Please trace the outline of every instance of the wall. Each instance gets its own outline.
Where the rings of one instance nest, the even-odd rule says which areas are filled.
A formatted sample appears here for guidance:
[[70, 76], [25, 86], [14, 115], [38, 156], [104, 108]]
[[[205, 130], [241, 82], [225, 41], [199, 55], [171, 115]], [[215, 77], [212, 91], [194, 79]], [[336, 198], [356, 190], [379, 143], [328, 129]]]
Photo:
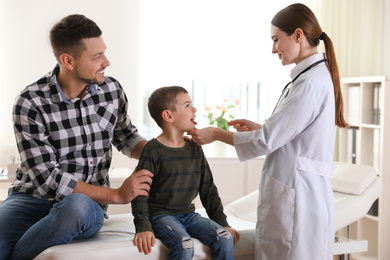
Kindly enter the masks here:
[[[102, 0], [69, 0], [65, 1], [57, 0], [0, 0], [0, 76], [1, 80], [0, 87], [0, 102], [1, 106], [0, 115], [0, 121], [3, 125], [0, 129], [0, 143], [15, 143], [12, 125], [12, 107], [15, 97], [23, 88], [32, 83], [54, 68], [56, 61], [52, 53], [49, 40], [49, 31], [54, 24], [66, 15], [77, 13], [83, 14], [96, 22], [103, 32], [103, 37], [107, 47], [106, 53], [111, 63], [110, 67], [106, 69], [106, 74], [117, 78], [125, 89], [129, 100], [132, 105], [138, 107], [138, 12], [138, 0], [116, 0], [114, 5], [112, 1]], [[134, 122], [140, 121], [138, 112], [130, 111], [130, 115]]]
[[388, 0], [384, 0], [384, 4], [383, 13], [388, 15], [385, 15], [384, 16], [384, 23], [383, 21], [384, 26], [383, 37], [384, 37], [383, 42], [383, 47], [384, 45], [383, 52], [383, 74], [386, 75], [390, 76], [390, 48], [387, 46], [390, 46], [390, 17], [388, 14], [390, 13], [390, 1]]
[[[111, 63], [106, 73], [118, 79], [126, 90], [131, 107], [141, 107], [139, 97], [138, 83], [139, 79], [138, 37], [139, 33], [139, 0], [116, 0], [114, 5], [112, 1], [104, 0], [85, 0], [81, 1], [73, 0], [0, 0], [0, 80], [0, 94], [0, 121], [3, 125], [0, 129], [0, 143], [4, 144], [15, 143], [14, 138], [11, 115], [14, 98], [24, 87], [35, 81], [53, 68], [56, 62], [52, 54], [48, 37], [49, 31], [53, 24], [65, 16], [72, 13], [82, 13], [96, 21], [103, 31], [103, 36], [108, 48], [107, 53]], [[323, 28], [332, 38], [334, 42], [340, 67], [341, 76], [390, 75], [390, 49], [385, 46], [390, 46], [390, 17], [384, 14], [390, 13], [390, 0], [374, 0], [370, 1], [362, 0], [310, 0], [311, 4], [320, 21]], [[134, 124], [140, 127], [142, 123], [142, 109], [136, 109], [129, 112]], [[267, 34], [261, 34], [265, 41], [269, 39]]]

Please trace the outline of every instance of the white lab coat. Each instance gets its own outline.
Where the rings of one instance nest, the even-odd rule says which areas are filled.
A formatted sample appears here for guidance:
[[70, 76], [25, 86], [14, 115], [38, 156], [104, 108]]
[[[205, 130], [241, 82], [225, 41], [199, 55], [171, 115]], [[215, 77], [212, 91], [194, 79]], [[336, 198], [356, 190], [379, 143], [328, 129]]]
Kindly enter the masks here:
[[[332, 253], [334, 237], [334, 207], [333, 194], [330, 181], [333, 171], [333, 155], [336, 129], [335, 122], [335, 104], [333, 83], [326, 64], [322, 62], [303, 74], [291, 85], [287, 97], [282, 97], [273, 114], [264, 124], [261, 130], [248, 132], [238, 132], [233, 135], [235, 149], [241, 161], [247, 160], [263, 155], [267, 155], [263, 167], [259, 191], [257, 224], [256, 231], [256, 260], [314, 260], [332, 259]], [[292, 79], [306, 68], [315, 62], [324, 58], [324, 54], [315, 54], [300, 63], [292, 69], [291, 74]]]

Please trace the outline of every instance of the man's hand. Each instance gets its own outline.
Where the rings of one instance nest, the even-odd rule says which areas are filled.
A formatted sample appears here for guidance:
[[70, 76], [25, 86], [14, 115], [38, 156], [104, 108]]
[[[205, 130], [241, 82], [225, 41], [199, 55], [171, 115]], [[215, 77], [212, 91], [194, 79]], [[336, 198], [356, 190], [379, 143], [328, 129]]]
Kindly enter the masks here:
[[153, 233], [149, 231], [145, 231], [145, 232], [136, 233], [135, 237], [133, 242], [135, 246], [137, 246], [140, 253], [142, 253], [142, 252], [146, 255], [148, 255], [150, 253], [151, 253], [152, 248], [155, 244], [156, 241]]
[[130, 202], [135, 198], [140, 195], [147, 196], [149, 191], [152, 180], [153, 175], [150, 171], [144, 170], [134, 171], [131, 176], [126, 179], [120, 188], [116, 189], [88, 184], [80, 180], [79, 179], [72, 193], [80, 193], [85, 195], [89, 197], [98, 203], [105, 204], [126, 204]]
[[152, 180], [153, 175], [150, 171], [146, 170], [139, 170], [135, 169], [133, 173], [124, 181], [120, 188], [116, 190], [118, 194], [118, 204], [126, 204], [130, 202], [135, 198], [139, 196], [148, 196], [148, 194]]
[[234, 239], [234, 244], [235, 246], [236, 242], [238, 242], [240, 238], [240, 236], [239, 232], [234, 229], [230, 227], [226, 227], [224, 228], [230, 232]]

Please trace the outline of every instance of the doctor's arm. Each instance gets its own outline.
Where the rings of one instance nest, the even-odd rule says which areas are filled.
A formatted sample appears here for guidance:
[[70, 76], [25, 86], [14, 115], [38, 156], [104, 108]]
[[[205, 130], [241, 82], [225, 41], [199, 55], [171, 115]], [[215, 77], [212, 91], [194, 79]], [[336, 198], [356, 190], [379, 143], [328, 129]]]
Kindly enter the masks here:
[[233, 126], [238, 132], [255, 131], [261, 129], [262, 127], [263, 126], [259, 124], [249, 120], [243, 119], [238, 119], [228, 122], [229, 127], [230, 126]]
[[234, 145], [233, 140], [233, 132], [214, 127], [208, 127], [206, 128], [200, 129], [196, 129], [196, 128], [188, 132], [188, 134], [192, 136], [192, 140], [199, 145], [202, 145], [210, 143], [218, 140], [219, 141], [223, 142], [230, 145]]
[[[230, 145], [234, 145], [233, 138], [233, 132], [214, 127], [210, 127], [202, 129], [194, 129], [187, 133], [192, 136], [193, 141], [197, 143], [198, 145], [202, 145], [210, 143], [216, 141], [220, 141]], [[228, 123], [228, 125], [232, 126], [239, 132], [251, 131], [261, 129], [263, 126], [252, 121], [244, 119], [236, 119], [238, 120], [233, 120]]]

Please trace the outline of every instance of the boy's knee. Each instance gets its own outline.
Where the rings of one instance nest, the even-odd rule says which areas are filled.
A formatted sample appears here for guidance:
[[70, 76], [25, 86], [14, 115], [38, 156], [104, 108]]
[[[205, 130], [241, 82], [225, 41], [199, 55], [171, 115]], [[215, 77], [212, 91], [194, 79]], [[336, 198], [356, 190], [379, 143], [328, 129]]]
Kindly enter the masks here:
[[184, 259], [192, 259], [192, 258], [194, 254], [194, 246], [192, 238], [188, 237], [183, 237], [182, 240], [182, 249], [181, 258]]
[[220, 238], [231, 239], [232, 237], [232, 236], [228, 230], [224, 229], [218, 229], [217, 232], [218, 239]]
[[189, 237], [183, 237], [182, 242], [182, 248], [186, 250], [193, 250], [194, 247], [192, 239]]
[[230, 247], [234, 247], [234, 239], [230, 232], [225, 229], [218, 229], [217, 232], [217, 240], [221, 247], [225, 247], [229, 248]]

